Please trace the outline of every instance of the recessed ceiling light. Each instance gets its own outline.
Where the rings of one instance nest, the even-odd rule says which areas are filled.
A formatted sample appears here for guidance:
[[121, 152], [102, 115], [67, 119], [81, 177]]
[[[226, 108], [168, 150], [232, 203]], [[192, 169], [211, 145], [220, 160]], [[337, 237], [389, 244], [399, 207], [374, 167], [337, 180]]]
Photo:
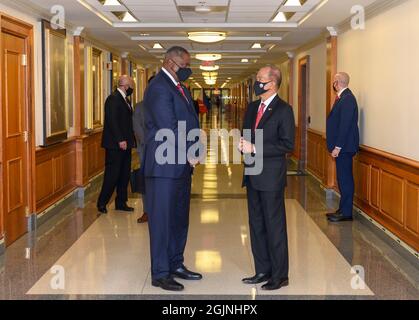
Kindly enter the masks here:
[[202, 5], [198, 6], [195, 7], [195, 12], [202, 13], [206, 13], [211, 12], [211, 7], [207, 6], [204, 2]]
[[247, 59], [242, 59], [241, 62], [243, 63], [247, 63], [250, 61]]
[[266, 33], [265, 36], [267, 37], [271, 37], [273, 35], [270, 33]]
[[301, 5], [307, 1], [293, 0], [289, 0], [283, 5], [286, 6], [303, 6]]
[[287, 20], [286, 16], [285, 16], [284, 12], [280, 12], [282, 11], [278, 12], [274, 19], [271, 21], [276, 22], [286, 22]]
[[122, 4], [117, 0], [107, 0], [102, 4], [105, 6], [119, 6]]
[[225, 39], [226, 37], [226, 33], [224, 32], [189, 32], [188, 34], [188, 38], [192, 41], [193, 41], [201, 43], [213, 43], [221, 41]]
[[124, 22], [138, 22], [136, 18], [135, 18], [128, 12], [126, 12], [122, 20]]
[[153, 45], [153, 49], [163, 49], [163, 48], [160, 43], [156, 43]]
[[222, 56], [221, 54], [212, 54], [208, 53], [210, 54], [197, 54], [196, 53], [195, 58], [202, 61], [214, 61], [219, 60], [223, 57]]
[[140, 36], [150, 36], [150, 34], [148, 33], [140, 33]]
[[252, 45], [252, 49], [261, 49], [262, 48], [260, 43], [255, 43]]

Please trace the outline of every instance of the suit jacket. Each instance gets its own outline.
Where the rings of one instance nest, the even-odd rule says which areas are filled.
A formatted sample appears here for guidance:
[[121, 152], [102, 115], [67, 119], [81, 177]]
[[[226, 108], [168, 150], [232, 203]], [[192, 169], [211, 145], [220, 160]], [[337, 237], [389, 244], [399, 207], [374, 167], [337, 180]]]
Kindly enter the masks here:
[[[281, 190], [286, 187], [287, 173], [287, 162], [286, 155], [293, 151], [295, 142], [295, 124], [293, 110], [291, 106], [284, 101], [277, 95], [268, 106], [257, 128], [258, 129], [263, 129], [263, 150], [259, 147], [259, 151], [256, 143], [256, 161], [263, 161], [263, 167], [262, 172], [258, 175], [248, 175], [244, 174], [243, 182], [243, 186], [248, 186], [249, 182], [254, 189], [264, 191], [276, 191]], [[249, 104], [244, 119], [243, 129], [252, 129], [252, 143], [255, 143], [255, 133], [253, 129], [256, 121], [257, 114], [261, 101], [260, 99]], [[250, 166], [245, 164], [245, 168]]]
[[[180, 161], [178, 156], [181, 152], [183, 157], [186, 157], [187, 151], [198, 139], [189, 142], [183, 134], [189, 135], [190, 130], [199, 129], [199, 122], [198, 117], [194, 109], [193, 100], [189, 91], [184, 86], [183, 89], [188, 99], [187, 101], [169, 77], [161, 70], [149, 85], [145, 93], [144, 103], [145, 109], [145, 133], [146, 137], [145, 156], [142, 165], [145, 177], [185, 178], [192, 173], [192, 169], [189, 163], [184, 161]], [[171, 164], [159, 164], [156, 160], [156, 152], [160, 145], [168, 143], [164, 141], [155, 141], [156, 133], [161, 129], [170, 129], [175, 135], [174, 147], [175, 151], [175, 163]], [[179, 131], [178, 122], [181, 121], [186, 124], [186, 132]], [[185, 144], [182, 142], [186, 140]]]
[[141, 162], [144, 155], [145, 147], [145, 118], [144, 105], [143, 101], [135, 105], [135, 109], [133, 117], [133, 126], [137, 142], [137, 151], [140, 157], [140, 162]]
[[127, 103], [119, 91], [115, 90], [107, 99], [105, 103], [105, 120], [102, 138], [102, 147], [108, 149], [119, 149], [119, 142], [126, 141], [129, 149], [136, 147], [136, 143], [133, 129], [132, 112]]
[[330, 113], [327, 118], [326, 128], [327, 146], [330, 153], [336, 146], [342, 148], [341, 152], [358, 152], [359, 148], [359, 139], [358, 116], [358, 105], [355, 97], [350, 89], [347, 89], [342, 92], [340, 99], [336, 101]]

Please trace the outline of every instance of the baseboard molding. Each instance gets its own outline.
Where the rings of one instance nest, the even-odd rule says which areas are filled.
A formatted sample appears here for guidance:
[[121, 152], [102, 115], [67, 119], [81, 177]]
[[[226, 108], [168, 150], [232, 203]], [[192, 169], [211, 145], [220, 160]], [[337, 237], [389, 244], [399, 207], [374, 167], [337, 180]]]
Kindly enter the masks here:
[[[390, 244], [396, 244], [406, 252], [410, 253], [410, 256], [414, 258], [416, 262], [419, 261], [419, 252], [409, 245], [403, 241], [393, 233], [386, 228], [381, 224], [372, 218], [358, 207], [355, 204], [352, 209], [361, 216], [365, 221], [369, 222], [370, 226], [376, 227], [373, 230], [381, 234], [386, 235], [387, 240], [391, 240]], [[340, 198], [340, 194], [336, 190], [332, 189], [328, 189], [321, 185], [321, 188], [326, 192], [331, 193], [336, 197]], [[310, 173], [315, 179], [319, 181], [319, 180]]]

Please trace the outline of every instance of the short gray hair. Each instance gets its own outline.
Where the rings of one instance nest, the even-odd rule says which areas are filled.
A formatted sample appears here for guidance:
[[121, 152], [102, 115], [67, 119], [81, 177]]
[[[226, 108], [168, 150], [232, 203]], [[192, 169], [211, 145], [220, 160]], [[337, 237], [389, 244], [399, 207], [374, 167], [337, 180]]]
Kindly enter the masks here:
[[174, 46], [170, 48], [169, 48], [166, 53], [165, 55], [165, 59], [169, 59], [175, 57], [175, 56], [180, 57], [184, 54], [190, 55], [188, 51], [184, 48], [179, 46]]
[[282, 73], [279, 68], [274, 65], [267, 65], [266, 67], [270, 69], [269, 74], [270, 77], [274, 79], [274, 80], [277, 85], [278, 89], [280, 88], [282, 81]]

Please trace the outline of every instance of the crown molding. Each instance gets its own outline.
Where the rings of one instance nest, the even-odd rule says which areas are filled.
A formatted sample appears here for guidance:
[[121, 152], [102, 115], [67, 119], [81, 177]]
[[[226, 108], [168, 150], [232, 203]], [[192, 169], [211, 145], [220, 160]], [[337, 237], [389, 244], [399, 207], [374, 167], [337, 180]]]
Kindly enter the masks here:
[[[384, 0], [384, 1], [372, 4], [365, 9], [365, 17], [366, 21], [367, 21], [380, 14], [385, 12], [406, 2], [411, 0]], [[351, 22], [352, 16], [339, 23], [336, 27], [336, 28], [340, 34], [344, 33], [350, 30], [351, 30]]]

